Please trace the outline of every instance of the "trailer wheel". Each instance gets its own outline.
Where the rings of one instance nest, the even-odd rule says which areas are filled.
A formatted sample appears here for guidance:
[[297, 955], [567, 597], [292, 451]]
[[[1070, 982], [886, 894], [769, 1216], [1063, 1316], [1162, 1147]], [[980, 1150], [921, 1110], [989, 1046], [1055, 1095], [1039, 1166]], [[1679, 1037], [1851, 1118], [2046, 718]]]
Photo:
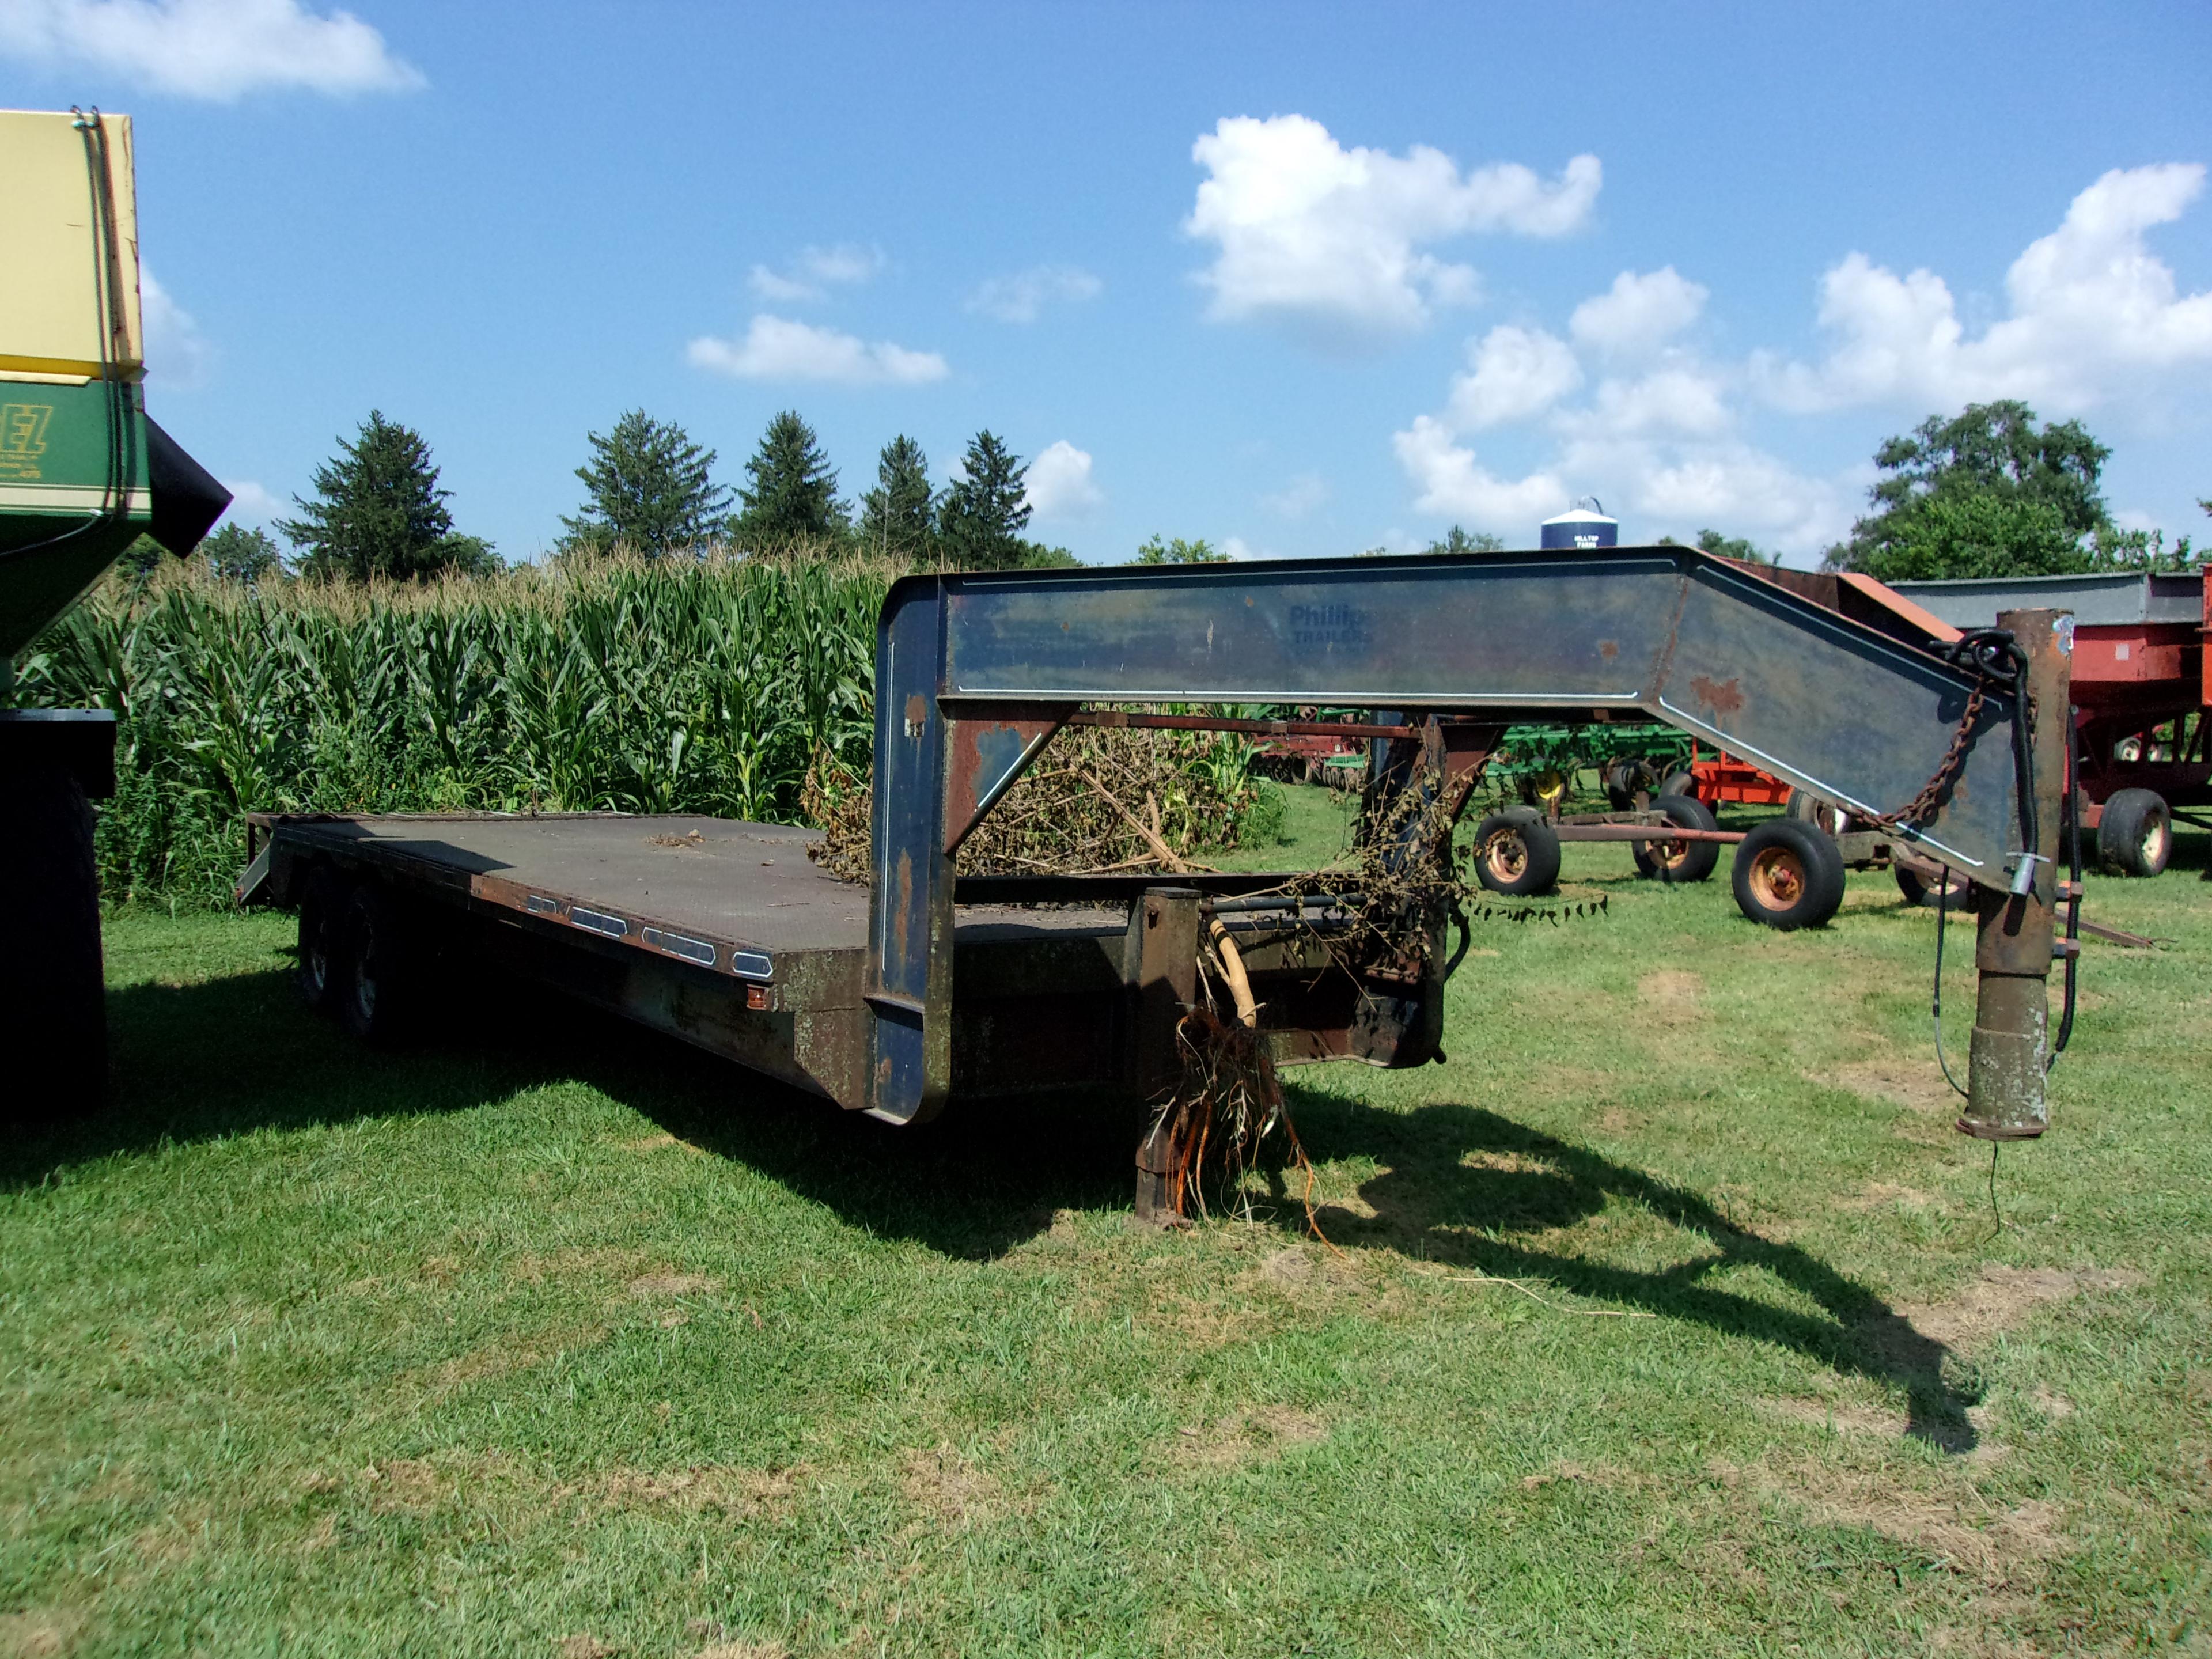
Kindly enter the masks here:
[[4, 1117], [17, 1125], [63, 1121], [91, 1110], [105, 1097], [106, 1077], [106, 1022], [93, 813], [80, 779], [66, 769], [41, 768], [9, 774], [0, 785], [0, 902], [8, 918], [10, 947], [0, 952], [0, 1006], [23, 1040], [10, 1044], [21, 1079]]
[[354, 1036], [373, 1042], [389, 1042], [403, 1034], [411, 1018], [416, 986], [410, 939], [397, 905], [374, 884], [365, 884], [356, 889], [345, 911], [343, 933], [345, 969], [337, 1003], [341, 1020]]
[[[1901, 862], [1893, 862], [1892, 868], [1896, 883], [1905, 902], [1911, 907], [1927, 904], [1937, 890], [1937, 887], [1917, 870]], [[1966, 878], [1939, 865], [1937, 868], [1948, 903], [1955, 906], [1963, 904], [1971, 895], [1972, 883]]]
[[1784, 932], [1824, 925], [1838, 909], [1844, 893], [1846, 871], [1836, 842], [1811, 825], [1790, 817], [1776, 817], [1758, 824], [1738, 847], [1733, 866], [1732, 886], [1738, 906], [1746, 918]]
[[1487, 890], [1504, 896], [1522, 896], [1549, 892], [1556, 884], [1561, 866], [1561, 845], [1556, 830], [1531, 808], [1511, 808], [1485, 817], [1477, 828], [1472, 856], [1478, 881]]
[[[1670, 884], [1702, 882], [1711, 877], [1717, 865], [1719, 843], [1704, 841], [1632, 842], [1632, 856], [1640, 876]], [[1651, 799], [1651, 809], [1663, 814], [1669, 822], [1679, 828], [1711, 831], [1717, 829], [1717, 820], [1709, 807], [1693, 797], [1664, 793]]]
[[1686, 768], [1668, 774], [1660, 785], [1656, 793], [1662, 795], [1670, 795], [1695, 799], [1697, 781], [1693, 773]]
[[296, 981], [306, 1006], [315, 1013], [336, 1012], [345, 974], [347, 955], [343, 938], [346, 892], [338, 877], [326, 866], [317, 866], [307, 877], [299, 908]]
[[1849, 814], [1843, 809], [1806, 791], [1793, 787], [1789, 792], [1785, 804], [1785, 812], [1792, 818], [1812, 824], [1831, 837], [1840, 836], [1849, 826]]
[[2135, 877], [2154, 877], [2167, 867], [2172, 847], [2170, 811], [2164, 799], [2152, 790], [2130, 787], [2115, 793], [2105, 805], [2098, 831], [2099, 853], [2104, 864], [2120, 873]]
[[1649, 762], [1637, 757], [1624, 757], [1613, 763], [1602, 775], [1603, 786], [1611, 810], [1626, 812], [1633, 809], [1635, 794], [1638, 790], [1651, 791], [1656, 781]]

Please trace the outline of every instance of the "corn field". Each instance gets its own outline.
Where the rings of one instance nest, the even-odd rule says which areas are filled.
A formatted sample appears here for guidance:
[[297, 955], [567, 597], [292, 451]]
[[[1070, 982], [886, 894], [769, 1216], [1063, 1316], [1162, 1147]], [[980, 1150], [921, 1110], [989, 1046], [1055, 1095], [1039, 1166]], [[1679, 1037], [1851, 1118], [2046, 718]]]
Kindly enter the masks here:
[[[802, 787], [817, 755], [865, 779], [871, 757], [875, 618], [896, 568], [855, 560], [754, 561], [712, 556], [696, 561], [575, 560], [419, 586], [227, 582], [186, 564], [139, 580], [116, 574], [45, 635], [19, 667], [15, 699], [24, 706], [106, 708], [118, 716], [117, 794], [101, 810], [97, 846], [109, 902], [224, 902], [244, 854], [242, 814], [250, 810], [379, 811], [613, 810], [699, 813], [768, 822], [803, 822]], [[1261, 798], [1243, 782], [1243, 744], [1195, 750], [1188, 763], [1198, 789], [1226, 768], [1237, 773], [1222, 805], [1192, 818], [1213, 844], [1234, 844], [1239, 815]]]

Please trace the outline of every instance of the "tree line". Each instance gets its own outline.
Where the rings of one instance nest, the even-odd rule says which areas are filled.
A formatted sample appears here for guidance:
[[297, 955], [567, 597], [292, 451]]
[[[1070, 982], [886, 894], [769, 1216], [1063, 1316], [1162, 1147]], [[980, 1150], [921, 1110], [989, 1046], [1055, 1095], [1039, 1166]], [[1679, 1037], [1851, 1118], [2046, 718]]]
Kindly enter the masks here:
[[[772, 418], [734, 488], [715, 479], [716, 452], [695, 443], [681, 425], [630, 410], [605, 433], [588, 433], [581, 504], [562, 520], [560, 553], [599, 553], [623, 548], [652, 560], [720, 544], [769, 555], [860, 552], [902, 562], [981, 571], [1075, 565], [1068, 551], [1027, 539], [1026, 464], [988, 428], [975, 434], [946, 484], [933, 484], [921, 444], [902, 434], [882, 447], [874, 483], [851, 504], [813, 428], [793, 410]], [[2043, 423], [2026, 403], [2007, 399], [1929, 419], [1878, 448], [1869, 512], [1826, 554], [1822, 567], [1893, 580], [2200, 568], [2191, 537], [2118, 526], [2102, 495], [2102, 471], [2112, 453], [2077, 421]], [[314, 475], [312, 495], [294, 498], [296, 514], [275, 524], [295, 549], [290, 568], [301, 576], [402, 579], [495, 572], [503, 563], [488, 542], [456, 530], [429, 447], [418, 433], [375, 411]], [[220, 575], [252, 581], [288, 565], [267, 532], [226, 524], [204, 543], [201, 554]], [[1230, 556], [1210, 540], [1152, 536], [1136, 550], [1139, 564], [1222, 562]], [[1759, 563], [1776, 557], [1751, 541], [1709, 526], [1697, 532], [1696, 546]], [[1502, 550], [1503, 539], [1456, 526], [1422, 550], [1430, 555]]]
[[[772, 419], [734, 489], [715, 478], [716, 452], [695, 443], [682, 426], [631, 410], [606, 433], [587, 433], [588, 459], [575, 471], [586, 494], [575, 514], [563, 516], [557, 553], [593, 555], [623, 549], [648, 559], [685, 555], [715, 544], [767, 555], [863, 552], [905, 562], [986, 570], [1074, 565], [1072, 553], [1027, 539], [1026, 465], [999, 435], [985, 428], [970, 440], [951, 480], [934, 486], [920, 443], [902, 434], [882, 448], [875, 483], [854, 506], [840, 497], [839, 478], [811, 426], [794, 410]], [[227, 524], [207, 539], [199, 555], [222, 576], [252, 581], [276, 572], [311, 578], [421, 580], [441, 574], [489, 574], [504, 565], [489, 542], [456, 530], [429, 447], [420, 434], [374, 410], [353, 438], [338, 440], [338, 453], [313, 473], [312, 495], [294, 497], [295, 514], [274, 524], [293, 547], [289, 561], [267, 531]]]

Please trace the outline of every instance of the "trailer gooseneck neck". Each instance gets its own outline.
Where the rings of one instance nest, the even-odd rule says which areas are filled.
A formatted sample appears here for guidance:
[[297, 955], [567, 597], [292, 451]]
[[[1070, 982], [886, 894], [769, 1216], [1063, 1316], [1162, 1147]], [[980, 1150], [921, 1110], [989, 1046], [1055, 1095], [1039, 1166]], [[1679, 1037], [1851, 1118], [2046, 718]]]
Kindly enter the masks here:
[[[1692, 548], [1656, 548], [911, 577], [894, 586], [882, 611], [878, 648], [874, 866], [864, 991], [869, 1017], [866, 1109], [897, 1122], [933, 1117], [953, 1091], [954, 852], [1063, 725], [1087, 703], [1316, 703], [1388, 710], [1391, 722], [1466, 732], [1463, 757], [1479, 763], [1482, 732], [1522, 720], [1657, 719], [1711, 742], [1816, 795], [1874, 818], [1921, 800], [1905, 831], [1919, 851], [1976, 884], [1982, 989], [1972, 1046], [1966, 1133], [1993, 1139], [2038, 1134], [2046, 1121], [2043, 1086], [2067, 685], [2066, 635], [2054, 612], [2008, 615], [2021, 657], [2014, 681], [1913, 647]], [[1937, 799], [1922, 797], [1958, 736], [1971, 701], [1979, 704]], [[1083, 878], [1056, 878], [1033, 895], [1076, 901], [1087, 890]]]

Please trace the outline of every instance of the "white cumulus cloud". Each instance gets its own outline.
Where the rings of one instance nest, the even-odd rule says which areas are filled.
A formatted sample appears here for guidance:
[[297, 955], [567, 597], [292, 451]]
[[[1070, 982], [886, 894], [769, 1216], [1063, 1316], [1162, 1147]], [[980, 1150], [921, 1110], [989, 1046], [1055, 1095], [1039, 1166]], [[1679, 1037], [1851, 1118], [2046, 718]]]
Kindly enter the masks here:
[[1090, 272], [1068, 265], [1040, 265], [1008, 276], [989, 279], [979, 285], [968, 298], [966, 309], [1011, 324], [1024, 325], [1035, 322], [1048, 303], [1057, 301], [1079, 301], [1091, 300], [1103, 292], [1103, 281]]
[[1696, 321], [1710, 293], [1705, 287], [1681, 277], [1671, 264], [1645, 275], [1626, 270], [1618, 275], [1609, 290], [1584, 301], [1573, 312], [1569, 323], [1571, 334], [1580, 344], [1609, 353], [1626, 354], [1652, 351]]
[[226, 521], [265, 526], [292, 511], [292, 503], [281, 498], [257, 480], [222, 480], [223, 487], [229, 491], [234, 499], [226, 512]]
[[1422, 251], [1425, 245], [1486, 230], [1553, 237], [1584, 222], [1601, 186], [1601, 167], [1595, 155], [1577, 155], [1553, 182], [1517, 163], [1498, 163], [1465, 171], [1437, 149], [1415, 145], [1402, 157], [1384, 150], [1341, 147], [1322, 124], [1301, 114], [1267, 118], [1227, 117], [1194, 143], [1192, 157], [1206, 173], [1184, 228], [1188, 235], [1217, 244], [1216, 258], [1198, 280], [1212, 293], [1207, 313], [1216, 320], [1279, 319], [1314, 327], [1340, 337], [1405, 333], [1422, 326], [1438, 306], [1471, 303], [1480, 292], [1475, 270]]
[[150, 268], [142, 264], [140, 273], [141, 314], [149, 376], [175, 388], [190, 388], [204, 384], [213, 364], [214, 350], [189, 313], [182, 308], [155, 278]]
[[2146, 377], [2176, 374], [2212, 362], [2212, 291], [2180, 295], [2172, 269], [2150, 251], [2145, 232], [2178, 219], [2203, 190], [2206, 170], [2201, 164], [2169, 163], [2107, 172], [2075, 198], [2059, 228], [2032, 243], [2011, 265], [2005, 282], [2008, 314], [1969, 338], [1948, 283], [1924, 267], [1902, 276], [1854, 252], [1825, 274], [1818, 320], [1835, 341], [1827, 356], [1814, 366], [1762, 356], [1753, 367], [1771, 397], [1785, 408], [1809, 410], [1863, 404], [1948, 408], [2003, 397], [2034, 401], [2043, 413], [2072, 413], [2143, 389]]
[[1024, 499], [1039, 519], [1081, 517], [1103, 503], [1104, 495], [1093, 480], [1093, 456], [1062, 439], [1051, 444], [1028, 465]]
[[1734, 420], [1721, 380], [1706, 369], [1687, 360], [1656, 368], [1635, 379], [1608, 378], [1598, 385], [1587, 408], [1562, 413], [1558, 422], [1562, 430], [1588, 436], [1620, 437], [1664, 434], [1689, 437], [1711, 437], [1729, 429]]
[[869, 343], [850, 334], [766, 313], [755, 314], [742, 341], [707, 335], [692, 340], [686, 349], [691, 365], [738, 379], [781, 381], [816, 381], [857, 385], [917, 385], [944, 380], [950, 372], [945, 358], [937, 353], [912, 350], [888, 342]]
[[411, 90], [426, 84], [421, 72], [390, 52], [378, 30], [346, 10], [320, 12], [295, 0], [0, 0], [0, 54], [45, 68], [109, 72], [148, 90], [225, 102], [264, 88], [299, 88], [334, 94]]
[[881, 271], [885, 261], [880, 250], [843, 244], [829, 246], [807, 246], [781, 270], [755, 263], [749, 274], [748, 283], [757, 295], [771, 302], [793, 303], [824, 299], [830, 287], [864, 284]]
[[1285, 520], [1295, 520], [1304, 518], [1328, 501], [1329, 492], [1327, 484], [1317, 474], [1305, 473], [1293, 478], [1282, 490], [1262, 495], [1259, 503], [1268, 511]]
[[1415, 502], [1417, 509], [1507, 536], [1509, 541], [1533, 538], [1530, 526], [1567, 507], [1570, 492], [1558, 475], [1540, 471], [1517, 480], [1499, 478], [1480, 465], [1473, 449], [1456, 443], [1450, 428], [1432, 417], [1419, 415], [1408, 430], [1396, 433], [1393, 442], [1401, 465], [1421, 490]]
[[1453, 379], [1449, 410], [1452, 423], [1461, 430], [1478, 430], [1527, 419], [1542, 412], [1581, 386], [1583, 373], [1571, 349], [1563, 341], [1544, 331], [1507, 325], [1494, 327], [1477, 343], [1470, 343], [1470, 371]]

